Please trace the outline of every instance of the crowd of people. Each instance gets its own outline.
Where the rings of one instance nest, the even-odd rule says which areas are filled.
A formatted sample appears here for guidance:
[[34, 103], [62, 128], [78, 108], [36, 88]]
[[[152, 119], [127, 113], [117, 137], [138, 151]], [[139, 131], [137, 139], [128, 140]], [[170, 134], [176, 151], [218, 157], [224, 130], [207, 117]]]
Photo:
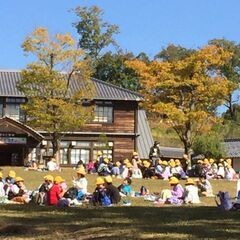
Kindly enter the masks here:
[[[36, 190], [32, 191], [27, 190], [22, 177], [17, 176], [13, 170], [9, 171], [8, 175], [4, 178], [2, 172], [0, 172], [0, 202], [9, 203], [25, 203], [34, 202], [40, 205], [67, 206], [76, 206], [81, 205], [86, 202], [95, 205], [99, 205], [108, 206], [121, 203], [125, 205], [131, 205], [130, 197], [135, 197], [144, 196], [145, 200], [153, 201], [156, 205], [169, 204], [196, 204], [201, 202], [199, 196], [213, 197], [213, 191], [209, 179], [224, 179], [233, 180], [238, 178], [238, 176], [232, 167], [232, 163], [231, 159], [221, 159], [217, 161], [210, 159], [199, 160], [189, 168], [188, 156], [184, 156], [181, 160], [177, 159], [163, 160], [159, 146], [159, 142], [155, 142], [149, 153], [149, 159], [142, 161], [137, 152], [133, 152], [131, 158], [122, 161], [112, 162], [99, 150], [96, 161], [89, 161], [86, 165], [83, 161], [79, 161], [75, 168], [75, 175], [72, 180], [72, 185], [68, 187], [66, 181], [60, 176], [53, 177], [50, 172], [61, 171], [54, 158], [50, 159], [46, 166], [41, 168], [33, 162], [25, 169], [30, 170], [35, 170], [48, 171], [49, 174], [45, 176], [41, 185]], [[140, 189], [133, 191], [131, 184], [135, 178], [156, 179], [161, 179], [169, 181], [169, 188], [163, 189], [158, 193], [151, 193], [150, 189], [146, 189], [143, 185]], [[96, 187], [93, 193], [88, 193], [88, 181], [86, 177], [87, 174], [96, 174]], [[122, 184], [118, 186], [113, 185], [113, 178], [122, 179]], [[182, 186], [180, 180], [185, 180], [185, 186]]]
[[122, 183], [118, 187], [113, 184], [113, 179], [111, 175], [96, 177], [96, 187], [93, 193], [88, 193], [88, 181], [86, 177], [86, 172], [84, 167], [80, 167], [75, 170], [76, 177], [73, 177], [72, 186], [68, 187], [65, 180], [60, 176], [53, 177], [50, 173], [44, 176], [42, 184], [34, 191], [29, 191], [24, 184], [24, 180], [22, 177], [16, 176], [16, 172], [11, 169], [5, 179], [0, 171], [0, 203], [16, 203], [20, 204], [33, 202], [39, 205], [57, 206], [59, 207], [76, 206], [81, 205], [86, 202], [96, 206], [110, 206], [122, 202], [123, 205], [130, 205], [131, 203], [130, 197], [137, 197], [144, 196], [148, 201], [151, 196], [151, 201], [154, 200], [155, 204], [165, 204], [200, 203], [199, 194], [210, 197], [213, 196], [210, 182], [204, 177], [199, 178], [199, 181], [195, 181], [191, 178], [187, 178], [184, 189], [181, 185], [178, 178], [174, 177], [169, 178], [170, 189], [164, 189], [157, 195], [151, 194], [151, 192], [143, 186], [138, 191], [134, 192], [131, 185], [132, 179], [128, 177], [122, 180]]

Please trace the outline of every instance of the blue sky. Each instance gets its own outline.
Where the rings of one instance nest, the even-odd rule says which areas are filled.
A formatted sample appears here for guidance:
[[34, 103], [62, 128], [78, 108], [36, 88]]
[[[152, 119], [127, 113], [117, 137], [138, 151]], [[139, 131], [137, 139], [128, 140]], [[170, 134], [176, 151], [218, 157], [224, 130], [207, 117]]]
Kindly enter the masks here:
[[9, 0], [7, 1], [1, 1], [0, 8], [0, 69], [17, 69], [24, 68], [31, 59], [24, 56], [21, 46], [25, 36], [30, 33], [33, 29], [39, 26], [47, 27], [52, 33], [63, 32], [70, 32], [77, 40], [77, 35], [75, 30], [72, 25], [77, 19], [73, 12], [68, 11], [78, 6], [86, 6], [97, 5], [103, 9], [105, 13], [104, 17], [106, 21], [119, 25], [120, 29], [120, 34], [115, 38], [122, 49], [132, 51], [136, 54], [144, 50], [151, 58], [165, 46], [170, 43], [179, 44], [191, 48], [196, 48], [206, 44], [209, 39], [226, 37], [225, 38], [238, 42], [240, 38], [240, 32], [239, 28], [240, 18], [240, 1], [236, 0], [129, 0], [87, 0], [42, 0], [38, 1], [28, 0]]
[[[160, 51], [162, 47], [166, 47], [169, 43], [178, 44], [188, 48], [197, 48], [206, 44], [210, 39], [217, 38], [225, 38], [234, 41], [239, 42], [240, 36], [240, 31], [239, 27], [240, 19], [240, 0], [117, 0], [42, 0], [38, 1], [28, 0], [2, 0], [0, 4], [0, 69], [22, 69], [33, 59], [25, 56], [21, 48], [22, 43], [27, 34], [31, 33], [38, 26], [47, 27], [52, 34], [69, 32], [78, 40], [78, 36], [72, 23], [78, 21], [72, 10], [78, 6], [89, 6], [96, 5], [103, 9], [104, 13], [104, 20], [119, 26], [121, 32], [116, 37], [117, 42], [122, 49], [126, 51], [131, 51], [135, 54], [145, 52], [152, 58]], [[226, 108], [220, 107], [218, 112], [223, 112]], [[236, 92], [235, 97], [240, 93]]]

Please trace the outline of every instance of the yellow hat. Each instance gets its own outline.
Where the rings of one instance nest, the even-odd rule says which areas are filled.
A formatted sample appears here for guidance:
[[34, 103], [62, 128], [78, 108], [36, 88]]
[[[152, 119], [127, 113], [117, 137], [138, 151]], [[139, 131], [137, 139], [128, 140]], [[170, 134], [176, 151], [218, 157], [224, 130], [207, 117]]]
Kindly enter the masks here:
[[162, 161], [162, 165], [167, 166], [168, 165], [167, 161]]
[[105, 183], [104, 179], [101, 177], [97, 177], [96, 181], [96, 185], [100, 185]]
[[117, 164], [115, 165], [119, 167], [121, 164], [118, 160], [115, 164]]
[[108, 164], [109, 163], [109, 159], [108, 158], [104, 158], [104, 162]]
[[176, 166], [175, 162], [169, 162], [169, 166], [173, 168]]
[[221, 158], [219, 161], [219, 162], [223, 162], [225, 160]]
[[174, 162], [174, 159], [170, 159], [169, 162]]
[[178, 184], [179, 182], [179, 180], [175, 177], [171, 177], [169, 181], [170, 184]]
[[4, 173], [0, 172], [0, 178], [3, 178], [3, 174]]
[[186, 181], [185, 185], [195, 185], [195, 183], [193, 179], [192, 178], [188, 178]]
[[204, 164], [208, 165], [209, 163], [209, 161], [206, 157], [203, 161], [203, 165]]
[[139, 160], [137, 160], [137, 164], [142, 164], [142, 162], [139, 158]]
[[44, 180], [50, 181], [53, 182], [54, 181], [54, 177], [51, 175], [46, 175], [45, 177], [44, 175]]
[[126, 164], [129, 162], [129, 159], [127, 158], [123, 161], [125, 165]]
[[55, 183], [57, 184], [61, 183], [65, 181], [65, 179], [64, 179], [60, 176], [56, 176], [54, 180]]
[[20, 177], [16, 177], [15, 182], [23, 182], [24, 180], [24, 179]]
[[215, 162], [214, 159], [210, 158], [209, 161], [210, 164], [213, 164]]
[[98, 151], [97, 154], [98, 156], [102, 155], [102, 151]]
[[138, 156], [138, 153], [137, 152], [133, 152], [132, 155], [134, 156]]
[[196, 162], [202, 164], [204, 162], [201, 160], [199, 160]]
[[113, 181], [111, 176], [109, 175], [105, 177], [105, 182], [108, 183], [112, 183]]
[[148, 161], [144, 161], [143, 163], [144, 167], [149, 168], [150, 167], [150, 163]]
[[132, 168], [132, 164], [129, 162], [127, 163], [126, 164], [127, 169], [128, 168]]
[[176, 159], [175, 162], [176, 166], [182, 165], [181, 164], [181, 163], [179, 159]]
[[16, 172], [12, 170], [10, 170], [8, 174], [9, 177], [14, 178], [16, 177]]
[[232, 159], [228, 158], [229, 159], [226, 159], [227, 164], [231, 166], [232, 164]]
[[56, 159], [55, 158], [51, 158], [51, 162], [52, 161], [56, 162]]
[[76, 172], [77, 174], [86, 175], [86, 172], [84, 168], [78, 168]]
[[162, 164], [162, 160], [160, 158], [158, 161], [158, 164]]

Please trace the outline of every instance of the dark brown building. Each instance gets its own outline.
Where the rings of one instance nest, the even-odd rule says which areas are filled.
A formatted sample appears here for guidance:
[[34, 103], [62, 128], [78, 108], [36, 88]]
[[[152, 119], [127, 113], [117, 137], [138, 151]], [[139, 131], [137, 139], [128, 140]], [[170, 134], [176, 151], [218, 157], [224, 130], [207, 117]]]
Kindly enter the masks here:
[[[96, 79], [92, 79], [96, 90], [96, 96], [94, 97], [95, 111], [95, 115], [94, 120], [83, 128], [76, 132], [66, 132], [61, 143], [60, 163], [63, 165], [75, 165], [80, 159], [87, 163], [91, 159], [96, 159], [97, 153], [100, 149], [105, 156], [115, 161], [131, 157], [133, 151], [139, 151], [140, 157], [143, 159], [147, 158], [149, 149], [153, 142], [145, 112], [139, 109], [139, 103], [144, 99], [137, 93]], [[19, 71], [6, 71], [0, 70], [0, 165], [22, 165], [27, 161], [31, 159], [41, 162], [52, 156], [52, 148], [49, 135], [45, 130], [37, 131], [25, 125], [26, 116], [21, 110], [20, 105], [26, 101], [25, 96], [17, 89], [16, 85], [21, 76]], [[73, 80], [72, 90], [79, 88], [78, 82]]]

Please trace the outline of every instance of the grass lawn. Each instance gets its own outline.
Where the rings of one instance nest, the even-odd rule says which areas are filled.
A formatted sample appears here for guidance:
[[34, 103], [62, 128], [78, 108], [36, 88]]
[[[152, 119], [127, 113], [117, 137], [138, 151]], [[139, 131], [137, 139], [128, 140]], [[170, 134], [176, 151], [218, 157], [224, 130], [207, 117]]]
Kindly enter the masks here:
[[[154, 207], [151, 202], [147, 202], [140, 198], [132, 198], [132, 206], [128, 207], [117, 206], [109, 208], [97, 208], [89, 206], [84, 206], [65, 209], [58, 209], [51, 207], [40, 207], [32, 204], [24, 205], [0, 205], [0, 239], [50, 239], [54, 238], [59, 239], [159, 239], [163, 238], [176, 239], [208, 238], [229, 239], [239, 239], [240, 212], [223, 212], [216, 208], [213, 198], [201, 198], [202, 204], [198, 206], [164, 207]], [[14, 168], [18, 175], [24, 178], [29, 189], [33, 189], [39, 186], [43, 177], [47, 173], [25, 171], [21, 168]], [[151, 192], [160, 192], [160, 190], [168, 186], [167, 181], [157, 180], [133, 180], [133, 189], [137, 191], [143, 185], [150, 189]], [[220, 190], [228, 190], [234, 197], [236, 190], [236, 182], [231, 182], [219, 180], [213, 180], [212, 183], [215, 193]], [[74, 174], [74, 170], [70, 169], [63, 169], [61, 176], [65, 178], [70, 187], [71, 183], [71, 179]], [[94, 190], [94, 182], [97, 175], [88, 175], [89, 185], [89, 191]], [[121, 180], [115, 178], [114, 182], [116, 185], [120, 184]], [[4, 175], [8, 173], [9, 168], [3, 168]]]

